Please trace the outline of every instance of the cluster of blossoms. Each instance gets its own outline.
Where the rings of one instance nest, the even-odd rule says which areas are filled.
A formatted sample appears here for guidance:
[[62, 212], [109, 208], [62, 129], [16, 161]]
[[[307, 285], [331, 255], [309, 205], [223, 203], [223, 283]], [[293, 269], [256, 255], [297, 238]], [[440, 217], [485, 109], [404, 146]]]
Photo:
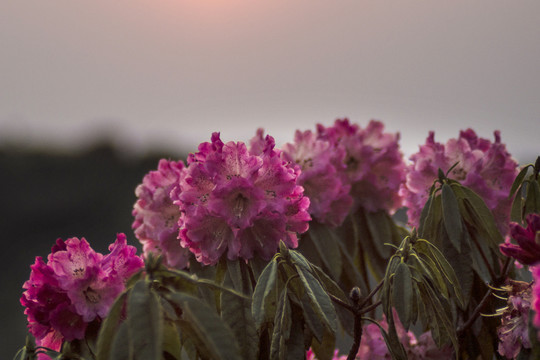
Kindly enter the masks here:
[[[423, 333], [417, 338], [412, 331], [406, 331], [394, 310], [395, 327], [399, 340], [407, 354], [407, 358], [413, 360], [448, 360], [453, 359], [452, 347], [448, 346], [442, 348], [438, 348], [433, 339], [430, 331]], [[382, 334], [378, 326], [371, 323], [363, 326], [362, 336], [359, 349], [355, 358], [358, 360], [390, 360], [392, 358]], [[332, 360], [346, 360], [348, 356], [339, 354], [337, 349]], [[315, 355], [310, 348], [306, 355], [307, 360], [316, 360]], [[383, 315], [383, 319], [378, 323], [388, 332], [388, 324]]]
[[457, 164], [448, 175], [449, 178], [456, 180], [475, 191], [484, 201], [493, 214], [500, 231], [505, 235], [508, 229], [511, 201], [508, 196], [512, 184], [518, 172], [517, 163], [507, 151], [505, 146], [501, 141], [499, 132], [495, 131], [495, 143], [479, 137], [471, 128], [465, 131], [461, 131], [457, 139], [451, 139], [444, 145], [434, 141], [434, 133], [430, 132], [425, 144], [421, 146], [418, 153], [413, 154], [410, 158], [412, 162], [407, 172], [406, 179], [400, 190], [400, 194], [405, 197], [405, 205], [408, 209], [409, 224], [414, 227], [418, 227], [421, 211], [429, 196], [429, 190], [438, 175], [438, 168], [446, 173], [453, 165]]
[[509, 358], [515, 358], [519, 353], [521, 347], [530, 348], [530, 340], [528, 334], [528, 315], [531, 305], [535, 313], [534, 320], [534, 326], [540, 329], [540, 214], [529, 214], [526, 219], [527, 227], [525, 228], [516, 223], [510, 223], [510, 238], [515, 240], [517, 244], [512, 243], [509, 238], [500, 247], [501, 252], [506, 256], [514, 258], [522, 264], [530, 266], [533, 277], [532, 284], [513, 282], [517, 286], [511, 286], [508, 291], [508, 307], [502, 310], [502, 323], [498, 330], [499, 340], [499, 353]]
[[298, 182], [304, 189], [311, 202], [309, 210], [311, 215], [320, 222], [332, 226], [339, 226], [350, 211], [354, 211], [360, 206], [369, 211], [385, 210], [391, 212], [402, 206], [402, 200], [398, 193], [400, 185], [404, 180], [405, 166], [399, 147], [399, 134], [383, 133], [384, 126], [381, 122], [372, 120], [364, 130], [347, 119], [337, 119], [332, 127], [317, 126], [316, 134], [310, 131], [296, 132], [294, 142], [283, 146], [283, 157], [291, 163], [299, 166], [302, 170]]
[[173, 202], [170, 196], [171, 190], [179, 184], [185, 166], [182, 161], [175, 162], [163, 159], [159, 162], [157, 171], [152, 171], [145, 176], [142, 183], [136, 189], [135, 193], [138, 199], [135, 204], [132, 214], [136, 217], [132, 226], [136, 236], [143, 246], [144, 253], [152, 253], [162, 255], [162, 261], [168, 266], [181, 269], [187, 266], [190, 254], [189, 250], [179, 246], [178, 234], [179, 230], [180, 210]]
[[110, 253], [105, 256], [93, 250], [85, 239], [71, 238], [65, 241], [58, 239], [49, 254], [47, 263], [40, 257], [36, 257], [35, 263], [31, 267], [30, 279], [23, 284], [24, 291], [21, 301], [28, 319], [30, 333], [34, 335], [38, 346], [42, 346], [58, 351], [64, 340], [69, 341], [84, 338], [88, 323], [105, 318], [116, 297], [125, 289], [125, 281], [143, 266], [143, 261], [136, 253], [136, 247], [126, 245], [126, 238], [124, 234], [118, 234], [116, 241], [109, 246]]
[[180, 184], [172, 190], [171, 194], [174, 204], [178, 205], [182, 214], [180, 222], [180, 238], [182, 246], [189, 249], [199, 261], [206, 265], [215, 264], [226, 251], [229, 260], [240, 258], [249, 259], [256, 254], [265, 259], [270, 259], [275, 253], [281, 239], [288, 246], [293, 248], [298, 245], [297, 233], [305, 232], [311, 219], [307, 211], [309, 199], [303, 195], [303, 188], [295, 183], [299, 171], [286, 166], [275, 146], [274, 139], [270, 136], [254, 140], [250, 149], [242, 142], [222, 142], [218, 133], [213, 133], [210, 143], [200, 144], [198, 153], [190, 154], [184, 176], [180, 180]]
[[509, 285], [502, 287], [508, 294], [507, 306], [499, 310], [498, 313], [501, 317], [501, 324], [497, 330], [499, 340], [498, 351], [502, 356], [514, 359], [518, 356], [522, 348], [529, 349], [531, 346], [528, 331], [528, 321], [529, 311], [531, 307], [531, 287], [529, 283], [519, 281], [509, 280]]

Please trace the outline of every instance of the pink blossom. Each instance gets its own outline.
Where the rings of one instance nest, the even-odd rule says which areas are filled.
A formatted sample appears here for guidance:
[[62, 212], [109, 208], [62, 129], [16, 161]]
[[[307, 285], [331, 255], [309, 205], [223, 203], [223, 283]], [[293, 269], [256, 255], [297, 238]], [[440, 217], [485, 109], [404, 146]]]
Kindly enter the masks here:
[[514, 239], [517, 243], [517, 245], [512, 243], [508, 240], [503, 244], [500, 245], [501, 252], [505, 255], [516, 259], [524, 265], [535, 265], [540, 263], [540, 215], [536, 214], [529, 214], [526, 219], [527, 224], [526, 228], [521, 227], [518, 223], [512, 222], [510, 225], [510, 237]]
[[[306, 360], [317, 360], [317, 359], [313, 350], [310, 347], [306, 353]], [[334, 352], [332, 359], [333, 360], [345, 360], [347, 359], [347, 355], [343, 355], [341, 356], [339, 355], [339, 351], [337, 348]]]
[[135, 254], [136, 248], [127, 245], [125, 235], [119, 233], [117, 239], [108, 249], [112, 252], [106, 256], [96, 252], [91, 248], [84, 238], [71, 238], [65, 241], [58, 239], [51, 252], [46, 263], [39, 256], [31, 267], [30, 279], [23, 284], [25, 291], [21, 298], [21, 303], [25, 308], [29, 330], [35, 336], [38, 346], [59, 350], [63, 340], [70, 341], [84, 338], [87, 325], [94, 320], [106, 317], [113, 302], [120, 292], [124, 290], [126, 280], [143, 266], [143, 260]]
[[294, 143], [284, 144], [282, 156], [285, 160], [300, 167], [301, 173], [296, 182], [304, 188], [304, 193], [310, 200], [309, 212], [318, 222], [339, 227], [349, 212], [352, 204], [352, 198], [349, 193], [351, 186], [345, 173], [346, 167], [344, 162], [346, 153], [344, 147], [336, 146], [328, 140], [317, 138], [315, 134], [310, 131], [301, 132], [297, 130], [295, 136]]
[[[403, 156], [399, 149], [399, 134], [383, 133], [384, 127], [383, 122], [372, 120], [364, 130], [355, 124], [350, 124], [348, 119], [338, 120], [332, 126], [327, 128], [322, 125], [317, 125], [318, 138], [329, 142], [336, 148], [344, 149], [346, 155], [344, 159], [345, 169], [345, 175], [351, 187], [350, 193], [354, 202], [354, 209], [360, 206], [369, 211], [385, 210], [392, 212], [402, 206], [402, 199], [398, 193], [400, 185], [405, 179]], [[342, 164], [336, 164], [336, 170], [341, 171]], [[339, 149], [334, 150], [339, 153]]]
[[539, 329], [538, 333], [538, 337], [540, 340], [540, 266], [532, 267], [533, 283], [532, 288], [531, 293], [532, 291], [532, 307], [534, 314], [533, 323], [536, 328]]
[[449, 178], [459, 181], [462, 185], [469, 187], [481, 197], [492, 212], [499, 229], [503, 234], [507, 233], [511, 202], [508, 198], [510, 188], [517, 174], [517, 163], [506, 150], [505, 145], [501, 143], [499, 130], [494, 132], [495, 139], [493, 143], [486, 139], [479, 138], [471, 128], [465, 131], [461, 131], [457, 139], [451, 139], [444, 145], [434, 141], [434, 132], [430, 132], [425, 144], [420, 147], [419, 151], [410, 157], [412, 163], [409, 167], [406, 179], [406, 183], [401, 186], [400, 194], [405, 197], [405, 204], [408, 208], [409, 224], [414, 227], [418, 226], [421, 211], [428, 198], [430, 188], [438, 175], [439, 167], [445, 174], [456, 162], [457, 164], [448, 175]]
[[181, 247], [178, 237], [181, 214], [180, 209], [173, 202], [170, 196], [172, 189], [179, 186], [184, 170], [184, 165], [182, 161], [177, 162], [161, 159], [157, 171], [150, 171], [143, 179], [143, 183], [138, 186], [135, 192], [138, 198], [134, 206], [133, 213], [135, 219], [132, 225], [135, 231], [135, 235], [143, 245], [144, 254], [152, 253], [161, 255], [165, 264], [171, 267], [182, 269], [187, 267], [190, 253], [188, 249]]
[[497, 330], [499, 341], [498, 350], [499, 354], [506, 357], [515, 359], [523, 348], [529, 349], [531, 346], [528, 331], [528, 316], [531, 305], [531, 287], [528, 283], [510, 280], [510, 284], [502, 288], [508, 292], [507, 307], [497, 310], [502, 316], [500, 325]]
[[256, 255], [268, 259], [274, 254], [281, 239], [290, 247], [297, 247], [297, 233], [305, 232], [311, 219], [307, 211], [309, 204], [308, 198], [303, 196], [303, 189], [295, 183], [300, 170], [288, 167], [274, 148], [274, 139], [268, 135], [263, 140], [261, 131], [249, 150], [243, 142], [229, 142], [224, 144], [219, 137], [219, 133], [213, 133], [210, 143], [199, 144], [199, 152], [189, 155], [185, 173], [180, 180], [180, 185], [172, 190], [171, 197], [183, 214], [179, 221], [181, 244], [195, 254], [196, 259], [204, 264], [215, 264], [224, 253], [231, 261], [238, 258], [249, 259]]

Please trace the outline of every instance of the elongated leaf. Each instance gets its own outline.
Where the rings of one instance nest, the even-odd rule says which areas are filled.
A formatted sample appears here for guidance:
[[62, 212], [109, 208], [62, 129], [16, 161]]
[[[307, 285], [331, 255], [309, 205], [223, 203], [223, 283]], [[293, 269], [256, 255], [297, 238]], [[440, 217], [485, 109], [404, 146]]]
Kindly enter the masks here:
[[417, 230], [419, 235], [423, 237], [425, 232], [426, 220], [432, 211], [432, 204], [434, 196], [435, 195], [430, 195], [423, 208], [422, 209], [419, 221], [419, 225]]
[[130, 340], [129, 327], [127, 321], [120, 324], [116, 335], [113, 340], [108, 360], [130, 360], [134, 359], [134, 351]]
[[[257, 331], [253, 317], [251, 313], [251, 305], [249, 301], [238, 297], [228, 292], [221, 292], [221, 316], [224, 321], [232, 330], [239, 345], [241, 354], [243, 359], [256, 359], [258, 351], [258, 340]], [[232, 282], [228, 273], [223, 284], [228, 285]]]
[[127, 320], [130, 345], [133, 349], [135, 359], [157, 359], [161, 357], [162, 353], [163, 329], [163, 322], [162, 313], [159, 300], [156, 294], [150, 288], [148, 282], [141, 280], [135, 284], [128, 296], [128, 305], [127, 310], [128, 316]]
[[509, 193], [508, 198], [512, 198], [512, 197], [516, 191], [520, 188], [527, 173], [529, 169], [529, 167], [533, 164], [529, 164], [529, 165], [523, 167], [518, 174], [514, 181], [512, 185]]
[[[337, 284], [327, 275], [318, 267], [311, 265], [315, 276], [323, 286], [325, 290], [328, 294], [333, 296], [337, 298], [343, 302], [347, 304], [349, 303], [349, 298]], [[341, 306], [335, 306], [336, 311], [340, 322], [344, 330], [348, 332], [351, 336], [353, 334], [353, 330], [354, 320], [351, 316], [349, 311]]]
[[404, 327], [408, 330], [411, 322], [412, 315], [413, 297], [412, 280], [410, 271], [408, 265], [402, 261], [397, 267], [393, 280], [392, 287], [392, 306], [395, 308]]
[[524, 216], [530, 213], [535, 213], [540, 212], [540, 186], [538, 182], [533, 179], [528, 183], [527, 190], [527, 195], [525, 201], [525, 209]]
[[304, 321], [302, 317], [302, 311], [295, 305], [291, 303], [291, 327], [289, 339], [287, 341], [287, 345], [286, 360], [292, 360], [303, 359], [305, 355], [304, 327]]
[[101, 325], [97, 342], [97, 360], [108, 360], [110, 357], [110, 353], [112, 344], [119, 325], [122, 309], [128, 294], [124, 292], [116, 299], [111, 308], [108, 315]]
[[180, 337], [176, 325], [171, 321], [164, 321], [163, 340], [163, 350], [164, 358], [168, 360], [172, 360], [173, 359], [177, 360], [181, 360], [181, 350], [182, 346], [180, 341]]
[[450, 185], [446, 184], [442, 184], [442, 211], [445, 228], [451, 242], [457, 250], [459, 252], [461, 252], [461, 246], [463, 234], [463, 227], [457, 199]]
[[393, 241], [391, 226], [393, 225], [392, 221], [389, 219], [387, 214], [383, 211], [371, 212], [365, 211], [364, 213], [366, 218], [368, 227], [372, 237], [369, 238], [377, 252], [377, 255], [382, 258], [388, 258], [390, 255], [390, 247], [383, 245], [386, 243], [392, 243]]
[[466, 218], [471, 226], [486, 234], [486, 238], [490, 241], [490, 247], [497, 249], [499, 244], [503, 242], [503, 239], [496, 225], [493, 215], [482, 199], [473, 191], [467, 187], [456, 184], [451, 184], [452, 188], [458, 197], [461, 195], [462, 199], [463, 208], [461, 212]]
[[257, 328], [260, 328], [263, 322], [267, 319], [268, 310], [268, 301], [277, 301], [274, 299], [270, 299], [270, 295], [275, 298], [277, 295], [275, 289], [276, 289], [277, 263], [274, 259], [263, 270], [257, 282], [252, 299], [252, 314]]
[[340, 240], [332, 230], [327, 226], [322, 225], [313, 221], [310, 224], [309, 233], [309, 237], [326, 269], [327, 269], [335, 280], [340, 278], [342, 267], [342, 259], [339, 248], [338, 243]]
[[337, 316], [333, 305], [329, 297], [321, 285], [310, 272], [310, 271], [301, 266], [296, 265], [297, 272], [303, 284], [306, 293], [313, 309], [317, 315], [329, 329], [335, 333], [337, 330]]
[[465, 305], [463, 295], [461, 289], [460, 283], [452, 266], [447, 260], [439, 249], [428, 241], [423, 239], [418, 239], [414, 247], [417, 248], [431, 258], [436, 262], [441, 272], [450, 284], [451, 284], [459, 304], [462, 309], [465, 309]]
[[336, 345], [336, 337], [334, 333], [329, 331], [325, 329], [321, 343], [316, 339], [312, 340], [311, 346], [318, 360], [332, 360]]
[[524, 188], [520, 187], [512, 202], [511, 209], [511, 216], [510, 214], [511, 221], [516, 222], [520, 224], [522, 223], [522, 193], [523, 189]]
[[284, 289], [281, 294], [278, 304], [274, 322], [274, 330], [272, 336], [270, 352], [271, 359], [285, 359], [286, 351], [286, 343], [290, 336], [291, 324], [291, 310], [287, 294], [287, 289]]
[[167, 295], [167, 298], [181, 308], [184, 321], [188, 323], [191, 331], [185, 334], [191, 339], [198, 348], [199, 352], [205, 351], [210, 354], [212, 359], [237, 359], [241, 358], [239, 348], [230, 328], [222, 320], [213, 309], [199, 299], [187, 294], [176, 292]]

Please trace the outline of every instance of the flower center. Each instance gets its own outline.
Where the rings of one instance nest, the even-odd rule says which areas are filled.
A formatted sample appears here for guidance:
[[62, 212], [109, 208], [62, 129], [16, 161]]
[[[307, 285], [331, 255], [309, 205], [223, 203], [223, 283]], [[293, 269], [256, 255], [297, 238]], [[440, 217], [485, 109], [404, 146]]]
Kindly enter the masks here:
[[94, 290], [91, 288], [89, 287], [84, 291], [83, 292], [87, 301], [94, 304], [99, 302], [101, 300], [101, 296]]
[[233, 205], [233, 213], [235, 217], [240, 218], [243, 214], [244, 211], [247, 206], [249, 199], [244, 196], [243, 194], [239, 193], [234, 200]]

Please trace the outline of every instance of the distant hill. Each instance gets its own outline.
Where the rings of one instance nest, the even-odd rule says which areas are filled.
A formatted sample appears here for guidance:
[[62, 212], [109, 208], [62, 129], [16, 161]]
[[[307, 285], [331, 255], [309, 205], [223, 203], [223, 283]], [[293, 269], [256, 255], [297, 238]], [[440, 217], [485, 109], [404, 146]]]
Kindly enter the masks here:
[[148, 171], [156, 169], [160, 158], [182, 159], [186, 157], [172, 154], [153, 153], [142, 157], [131, 157], [116, 151], [112, 145], [104, 143], [74, 154], [46, 152], [38, 149], [24, 149], [12, 147], [0, 147], [0, 224], [3, 248], [0, 254], [3, 271], [0, 273], [3, 295], [0, 300], [0, 308], [3, 325], [0, 329], [0, 359], [11, 359], [19, 348], [23, 346], [26, 333], [26, 319], [19, 301], [23, 284], [28, 278], [35, 256], [46, 256], [57, 238], [85, 237], [98, 252], [106, 252], [108, 244], [114, 241], [118, 232], [125, 232], [130, 244], [140, 247], [131, 230], [133, 204], [136, 199], [134, 190]]

